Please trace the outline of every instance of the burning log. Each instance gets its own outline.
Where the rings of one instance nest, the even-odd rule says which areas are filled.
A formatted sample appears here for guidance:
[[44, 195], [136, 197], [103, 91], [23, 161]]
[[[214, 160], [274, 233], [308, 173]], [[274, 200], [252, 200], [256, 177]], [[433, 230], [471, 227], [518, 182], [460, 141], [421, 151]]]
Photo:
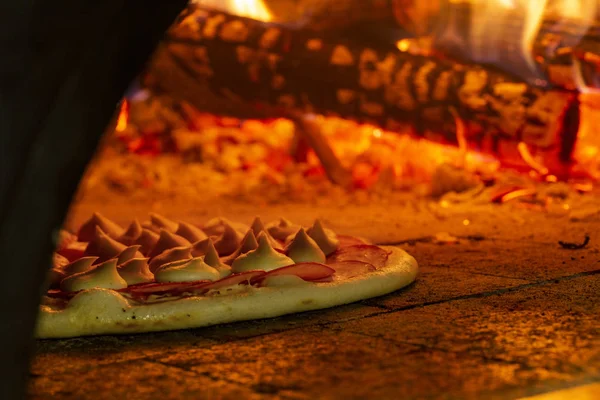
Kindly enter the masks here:
[[556, 86], [568, 89], [574, 89], [582, 85], [600, 86], [600, 24], [597, 6], [594, 2], [574, 1], [569, 3], [550, 1], [540, 8], [533, 3], [519, 2], [508, 4], [498, 1], [467, 0], [461, 1], [432, 0], [427, 2], [411, 0], [373, 0], [359, 1], [347, 0], [325, 1], [302, 0], [293, 7], [285, 2], [284, 11], [280, 11], [282, 1], [265, 1], [266, 5], [274, 10], [275, 20], [287, 23], [290, 19], [288, 9], [295, 9], [294, 15], [302, 21], [305, 28], [323, 32], [331, 31], [358, 39], [374, 39], [380, 42], [393, 42], [402, 38], [432, 35], [434, 50], [467, 62], [486, 63], [525, 79], [532, 85], [543, 86]]
[[410, 129], [415, 135], [441, 142], [457, 145], [465, 143], [476, 150], [499, 155], [505, 162], [523, 163], [516, 144], [523, 142], [530, 152], [548, 155], [555, 165], [546, 165], [554, 171], [569, 162], [578, 127], [578, 101], [574, 93], [532, 87], [501, 72], [403, 52], [390, 44], [367, 44], [316, 36], [312, 31], [300, 30], [198, 8], [189, 8], [170, 31], [168, 38], [150, 66], [145, 81], [147, 85], [173, 94], [211, 112], [232, 112], [238, 115], [287, 115], [290, 111], [331, 114], [375, 124], [389, 130]]
[[[554, 86], [570, 89], [575, 89], [583, 85], [599, 85], [600, 51], [600, 24], [596, 2], [562, 2], [550, 1], [540, 9], [533, 2], [527, 5], [509, 7], [499, 2], [483, 2], [476, 0], [457, 2], [449, 2], [438, 14], [443, 16], [434, 34], [434, 48], [448, 55], [472, 62], [488, 64], [517, 75], [527, 80], [530, 84], [540, 86]], [[594, 69], [594, 73], [589, 74], [590, 66]]]

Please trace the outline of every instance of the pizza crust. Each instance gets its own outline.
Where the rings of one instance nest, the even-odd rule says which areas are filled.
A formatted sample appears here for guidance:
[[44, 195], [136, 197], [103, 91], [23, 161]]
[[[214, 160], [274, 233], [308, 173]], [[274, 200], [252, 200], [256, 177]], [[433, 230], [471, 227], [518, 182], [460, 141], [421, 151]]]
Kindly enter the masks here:
[[383, 247], [391, 252], [385, 266], [367, 274], [343, 280], [319, 283], [304, 282], [298, 285], [254, 288], [244, 285], [234, 292], [212, 295], [198, 296], [140, 304], [114, 291], [105, 289], [94, 289], [83, 291], [71, 299], [65, 309], [43, 304], [38, 320], [36, 334], [37, 338], [62, 338], [91, 335], [136, 333], [194, 328], [239, 321], [276, 317], [293, 313], [328, 308], [390, 293], [408, 285], [415, 280], [418, 269], [417, 261], [403, 250], [393, 247]]

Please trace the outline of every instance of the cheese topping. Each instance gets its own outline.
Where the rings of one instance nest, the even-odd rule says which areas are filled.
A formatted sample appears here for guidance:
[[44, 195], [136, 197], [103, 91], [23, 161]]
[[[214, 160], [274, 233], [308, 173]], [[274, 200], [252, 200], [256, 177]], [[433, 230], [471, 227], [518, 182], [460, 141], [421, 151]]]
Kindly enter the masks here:
[[310, 237], [315, 241], [326, 256], [332, 253], [337, 249], [339, 245], [339, 241], [336, 234], [332, 230], [324, 228], [321, 222], [317, 219], [311, 228], [309, 228], [307, 232]]
[[60, 283], [65, 277], [66, 276], [64, 272], [57, 268], [51, 268], [48, 272], [46, 276], [46, 285], [51, 287], [55, 287], [59, 285]]
[[254, 234], [253, 230], [248, 230], [248, 231], [242, 240], [239, 249], [240, 254], [244, 254], [252, 250], [254, 250], [258, 247], [258, 243], [256, 239], [255, 232]]
[[194, 243], [207, 238], [208, 236], [199, 228], [191, 224], [183, 222], [179, 222], [178, 227], [174, 233], [186, 239], [191, 243]]
[[162, 229], [174, 233], [178, 228], [178, 224], [175, 222], [161, 215], [154, 213], [150, 213], [151, 224], [158, 232]]
[[186, 282], [204, 280], [214, 281], [220, 279], [220, 273], [214, 268], [210, 266], [203, 261], [203, 257], [198, 257], [188, 260], [181, 260], [166, 264], [160, 267], [155, 273], [155, 279], [159, 282]]
[[170, 232], [164, 229], [161, 229], [159, 238], [153, 249], [150, 252], [149, 257], [151, 258], [156, 256], [167, 250], [176, 247], [189, 246], [192, 244], [187, 240], [180, 236]]
[[218, 255], [218, 254], [211, 240], [206, 238], [207, 241], [205, 254], [203, 259], [206, 264], [216, 269], [219, 273], [221, 278], [228, 276], [232, 273], [231, 267], [222, 262]]
[[68, 276], [79, 273], [87, 271], [91, 269], [93, 264], [98, 260], [98, 257], [82, 257], [65, 266], [63, 270], [66, 275]]
[[159, 235], [151, 230], [146, 229], [142, 229], [142, 232], [138, 238], [133, 243], [141, 245], [140, 251], [145, 255], [149, 253], [153, 248], [159, 239]]
[[84, 253], [87, 256], [98, 256], [100, 261], [105, 261], [116, 256], [123, 251], [126, 247], [125, 245], [108, 236], [99, 226], [96, 226], [96, 231], [94, 236], [87, 246]]
[[214, 246], [218, 253], [220, 255], [224, 256], [232, 254], [239, 246], [241, 240], [238, 232], [230, 225], [224, 225], [224, 230], [221, 236], [217, 238], [214, 242]]
[[211, 242], [212, 244], [212, 239], [208, 238], [201, 240], [193, 244], [191, 248], [191, 253], [192, 257], [196, 257], [203, 256], [205, 255], [208, 249], [208, 243]]
[[60, 287], [64, 291], [71, 292], [95, 288], [116, 289], [122, 289], [127, 287], [127, 282], [121, 277], [117, 271], [117, 259], [111, 259], [94, 267], [90, 270], [72, 275], [62, 280]]
[[134, 258], [143, 258], [142, 254], [139, 250], [141, 246], [139, 245], [132, 245], [123, 250], [122, 252], [117, 255], [117, 264], [119, 265], [124, 263]]
[[255, 217], [252, 223], [250, 228], [256, 236], [260, 234], [263, 231], [265, 231], [265, 228], [263, 223], [259, 216]]
[[77, 237], [78, 241], [87, 242], [91, 241], [94, 236], [96, 231], [96, 227], [100, 227], [102, 231], [111, 237], [116, 238], [120, 236], [123, 232], [123, 228], [117, 224], [97, 212], [92, 215], [92, 217], [81, 226], [78, 232]]
[[128, 285], [132, 285], [147, 282], [154, 281], [154, 275], [150, 271], [148, 265], [148, 258], [134, 258], [129, 260], [123, 264], [119, 266], [117, 270], [120, 276], [126, 281]]
[[137, 219], [134, 219], [131, 223], [127, 229], [117, 240], [122, 243], [126, 245], [132, 245], [135, 241], [135, 240], [139, 238], [142, 233], [142, 227]]
[[224, 260], [225, 264], [230, 264], [239, 256], [257, 248], [258, 244], [255, 236], [252, 230], [248, 230], [248, 231], [242, 240], [240, 246], [235, 252], [228, 256]]
[[253, 270], [261, 270], [268, 271], [282, 267], [294, 264], [294, 261], [288, 257], [274, 250], [269, 241], [265, 232], [261, 232], [258, 238], [258, 248], [238, 257], [232, 264], [232, 271], [238, 273]]
[[293, 235], [300, 229], [300, 225], [293, 224], [288, 220], [284, 218], [280, 218], [279, 220], [268, 224], [266, 228], [269, 234], [276, 239], [281, 241], [285, 241], [288, 236]]
[[223, 234], [225, 230], [225, 226], [229, 226], [233, 228], [241, 238], [244, 234], [249, 228], [247, 225], [240, 223], [233, 222], [225, 218], [213, 218], [206, 223], [203, 227], [203, 231], [209, 236], [219, 236]]
[[281, 244], [271, 236], [265, 228], [260, 217], [255, 217], [251, 225], [251, 231], [255, 234], [253, 235], [257, 236], [262, 232], [266, 233], [267, 238], [272, 246], [275, 248], [281, 248]]
[[183, 260], [187, 260], [192, 258], [191, 249], [189, 246], [184, 246], [180, 247], [176, 247], [165, 251], [159, 255], [153, 258], [149, 265], [150, 272], [154, 272], [163, 265], [176, 261]]
[[305, 284], [310, 286], [310, 283], [295, 275], [276, 275], [274, 276], [269, 276], [261, 282], [261, 286], [278, 287], [282, 287], [297, 286]]
[[311, 237], [310, 238], [303, 227], [297, 233], [288, 248], [287, 255], [294, 260], [295, 263], [306, 262], [310, 262], [325, 263], [326, 257], [324, 253], [316, 242]]

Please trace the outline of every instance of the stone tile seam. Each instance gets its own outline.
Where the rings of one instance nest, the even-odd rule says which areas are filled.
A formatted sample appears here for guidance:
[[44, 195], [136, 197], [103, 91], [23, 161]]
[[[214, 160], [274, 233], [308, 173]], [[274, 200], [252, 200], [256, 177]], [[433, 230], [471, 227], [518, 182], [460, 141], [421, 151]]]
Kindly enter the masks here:
[[[434, 301], [408, 305], [396, 308], [383, 305], [383, 306], [387, 311], [372, 314], [359, 318], [368, 318], [388, 313], [397, 312], [446, 303], [454, 301], [477, 298], [489, 297], [519, 291], [519, 290], [556, 284], [561, 282], [579, 278], [582, 277], [600, 274], [600, 269], [596, 270], [581, 272], [576, 274], [528, 283], [507, 288], [498, 289], [491, 291], [470, 294], [458, 296], [447, 299], [436, 300]], [[369, 300], [373, 302], [377, 300]], [[370, 301], [368, 304], [371, 306]]]

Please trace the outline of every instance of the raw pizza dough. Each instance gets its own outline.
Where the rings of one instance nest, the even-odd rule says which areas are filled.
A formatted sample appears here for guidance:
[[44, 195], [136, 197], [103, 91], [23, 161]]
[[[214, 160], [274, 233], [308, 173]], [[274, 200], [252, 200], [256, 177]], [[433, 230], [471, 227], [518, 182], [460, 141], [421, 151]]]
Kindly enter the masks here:
[[38, 338], [63, 338], [89, 335], [134, 333], [194, 328], [238, 321], [275, 317], [288, 314], [327, 308], [387, 294], [406, 286], [415, 280], [418, 269], [417, 261], [403, 250], [393, 247], [381, 247], [391, 252], [385, 265], [373, 271], [346, 279], [335, 279], [330, 282], [307, 282], [292, 276], [280, 276], [265, 287], [239, 285], [229, 290], [223, 290], [202, 295], [140, 303], [110, 289], [90, 289], [79, 292], [65, 305], [52, 305], [52, 300], [41, 306], [36, 334]]

